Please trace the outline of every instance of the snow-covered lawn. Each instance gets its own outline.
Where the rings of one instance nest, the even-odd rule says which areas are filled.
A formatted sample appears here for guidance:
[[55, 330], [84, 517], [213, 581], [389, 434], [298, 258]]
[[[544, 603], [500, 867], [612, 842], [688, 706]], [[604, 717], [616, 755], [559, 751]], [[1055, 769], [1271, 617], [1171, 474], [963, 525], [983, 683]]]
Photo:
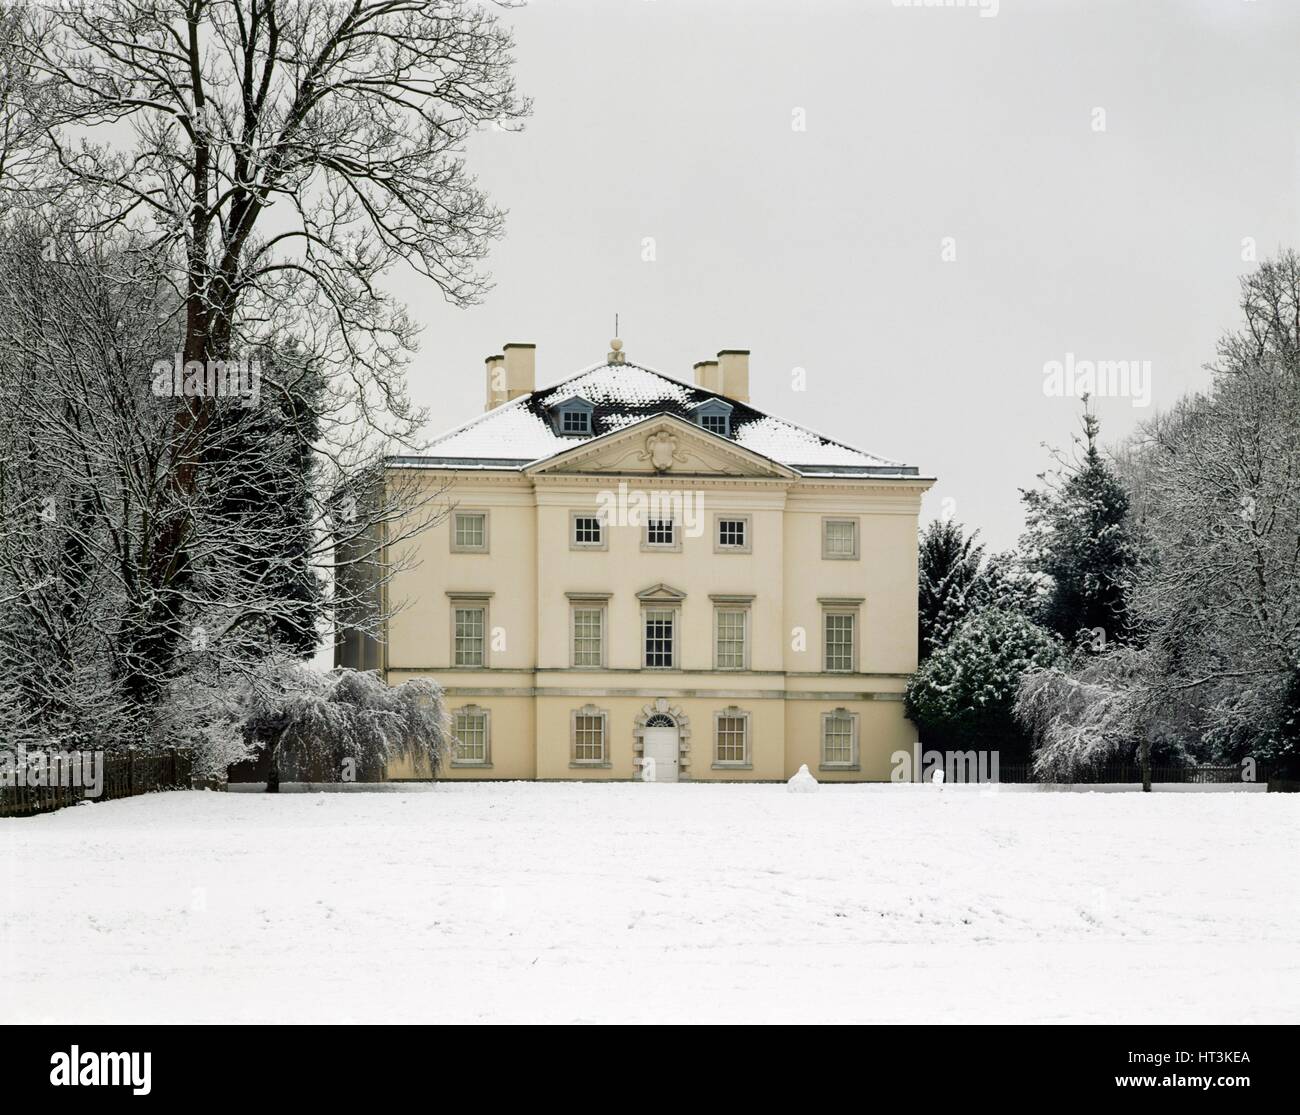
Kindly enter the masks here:
[[72, 809], [40, 818], [0, 821], [0, 1021], [858, 1021], [1300, 1022], [1300, 795], [985, 793], [917, 787], [827, 787], [806, 796], [758, 785], [444, 784], [378, 792], [303, 794], [168, 793]]

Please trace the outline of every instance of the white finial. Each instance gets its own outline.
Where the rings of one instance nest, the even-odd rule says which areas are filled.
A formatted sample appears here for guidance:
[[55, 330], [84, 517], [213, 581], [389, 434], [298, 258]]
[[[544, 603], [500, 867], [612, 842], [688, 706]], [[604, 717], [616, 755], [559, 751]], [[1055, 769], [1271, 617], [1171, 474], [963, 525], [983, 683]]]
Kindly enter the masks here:
[[619, 338], [615, 337], [610, 342], [611, 350], [608, 355], [608, 363], [623, 363], [625, 359], [625, 355], [622, 351], [623, 343]]

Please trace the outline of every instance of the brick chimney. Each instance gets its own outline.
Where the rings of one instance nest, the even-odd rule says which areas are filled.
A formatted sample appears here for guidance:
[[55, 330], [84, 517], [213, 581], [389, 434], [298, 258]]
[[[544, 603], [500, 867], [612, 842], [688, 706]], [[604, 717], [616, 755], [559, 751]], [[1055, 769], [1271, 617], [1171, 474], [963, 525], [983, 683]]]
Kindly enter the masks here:
[[526, 343], [509, 343], [504, 346], [502, 355], [494, 355], [486, 358], [486, 411], [535, 391], [535, 345]]

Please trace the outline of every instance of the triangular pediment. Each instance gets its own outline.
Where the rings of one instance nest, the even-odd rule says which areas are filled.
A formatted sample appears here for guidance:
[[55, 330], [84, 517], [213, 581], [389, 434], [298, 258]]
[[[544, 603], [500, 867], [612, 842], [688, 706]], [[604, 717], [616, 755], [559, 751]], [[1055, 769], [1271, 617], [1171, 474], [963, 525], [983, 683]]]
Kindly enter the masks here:
[[744, 448], [729, 439], [707, 431], [684, 419], [670, 414], [658, 414], [580, 444], [528, 466], [527, 472], [543, 474], [638, 474], [687, 477], [794, 478], [794, 471], [763, 455]]
[[663, 583], [659, 583], [636, 593], [637, 598], [643, 602], [658, 603], [676, 603], [685, 599], [686, 593]]

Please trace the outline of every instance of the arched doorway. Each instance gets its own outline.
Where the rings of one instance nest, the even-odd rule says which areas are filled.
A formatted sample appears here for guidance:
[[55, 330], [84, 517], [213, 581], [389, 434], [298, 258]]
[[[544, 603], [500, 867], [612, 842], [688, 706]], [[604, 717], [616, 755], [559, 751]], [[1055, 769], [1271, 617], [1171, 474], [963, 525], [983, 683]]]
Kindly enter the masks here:
[[677, 782], [679, 775], [680, 738], [678, 725], [668, 713], [657, 712], [646, 720], [642, 733], [642, 781]]
[[[690, 718], [681, 707], [671, 704], [667, 698], [661, 697], [643, 707], [635, 717], [633, 729], [634, 754], [639, 779], [647, 781], [673, 781], [690, 780]], [[653, 764], [646, 764], [645, 759], [654, 759]]]

